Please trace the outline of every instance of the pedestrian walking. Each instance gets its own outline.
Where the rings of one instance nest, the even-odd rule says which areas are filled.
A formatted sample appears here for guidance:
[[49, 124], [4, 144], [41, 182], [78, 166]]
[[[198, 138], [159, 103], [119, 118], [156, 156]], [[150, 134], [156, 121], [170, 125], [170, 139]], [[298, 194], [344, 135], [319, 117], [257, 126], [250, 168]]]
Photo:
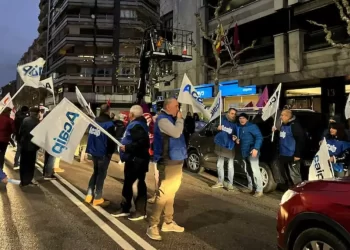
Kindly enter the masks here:
[[[239, 133], [236, 143], [240, 144], [241, 152], [242, 157], [246, 165], [246, 169], [245, 169], [248, 181], [248, 189], [244, 189], [241, 191], [250, 193], [257, 198], [263, 196], [263, 185], [261, 173], [260, 174], [259, 159], [260, 149], [263, 142], [263, 137], [260, 130], [257, 125], [249, 122], [248, 120], [248, 116], [245, 112], [238, 115], [239, 121]], [[250, 167], [252, 173], [251, 177], [247, 167]]]
[[4, 164], [5, 160], [5, 156], [7, 148], [11, 139], [11, 135], [16, 132], [15, 131], [15, 126], [14, 122], [10, 117], [11, 112], [11, 108], [5, 108], [0, 115], [0, 169], [3, 169]]
[[14, 159], [14, 170], [19, 170], [20, 163], [19, 165], [20, 158], [21, 146], [19, 139], [19, 134], [20, 128], [25, 118], [29, 116], [29, 107], [25, 106], [22, 106], [20, 110], [17, 112], [16, 113], [14, 122], [15, 124], [15, 138], [17, 143], [17, 147], [16, 152]]
[[181, 113], [179, 110], [179, 104], [175, 98], [165, 99], [162, 112], [158, 115], [155, 126], [154, 133], [154, 159], [160, 172], [160, 186], [157, 192], [157, 197], [150, 216], [149, 225], [147, 232], [148, 237], [154, 240], [162, 240], [158, 227], [162, 213], [164, 212], [164, 221], [161, 230], [164, 232], [184, 232], [184, 227], [178, 226], [173, 219], [174, 209], [174, 202], [175, 196], [181, 184], [183, 162], [187, 157], [187, 153], [185, 139], [183, 133], [184, 121]]
[[[93, 202], [93, 206], [108, 206], [110, 203], [110, 201], [106, 200], [102, 197], [103, 188], [105, 179], [107, 174], [108, 167], [112, 157], [113, 153], [115, 152], [116, 146], [115, 142], [109, 138], [99, 130], [91, 125], [89, 128], [89, 132], [88, 141], [86, 152], [92, 156], [94, 168], [93, 173], [90, 179], [88, 186], [87, 195], [85, 199], [85, 202], [89, 203]], [[110, 108], [107, 104], [103, 104], [100, 108], [100, 115], [95, 121], [111, 135], [114, 137], [116, 136], [115, 126], [113, 121], [110, 117]]]
[[[222, 188], [225, 186], [228, 190], [233, 191], [234, 189], [233, 183], [234, 175], [234, 160], [235, 154], [234, 145], [234, 141], [237, 137], [237, 131], [236, 116], [237, 110], [233, 108], [230, 108], [226, 115], [222, 116], [221, 121], [221, 125], [218, 126], [218, 131], [221, 131], [214, 137], [215, 148], [215, 152], [218, 157], [217, 164], [218, 176], [218, 180], [216, 184], [211, 187], [213, 188]], [[225, 159], [228, 160], [228, 184], [226, 185], [225, 179], [225, 175], [224, 166]]]
[[38, 183], [33, 180], [34, 176], [35, 166], [37, 154], [39, 147], [31, 142], [31, 140], [33, 137], [30, 133], [39, 123], [39, 119], [40, 115], [39, 113], [39, 109], [34, 107], [30, 109], [30, 116], [24, 119], [19, 133], [19, 141], [21, 145], [21, 149], [20, 174], [21, 186], [35, 185]]
[[[305, 133], [303, 129], [299, 123], [296, 119], [291, 110], [285, 108], [281, 113], [280, 117], [282, 122], [279, 133], [279, 162], [281, 171], [286, 183], [290, 186], [296, 185], [302, 181], [301, 173], [300, 168], [300, 161], [304, 150], [305, 140]], [[277, 130], [274, 127], [273, 130]]]
[[[121, 209], [112, 215], [115, 217], [128, 216], [128, 219], [134, 221], [146, 218], [147, 188], [145, 180], [146, 174], [148, 171], [148, 167], [150, 158], [149, 151], [150, 144], [148, 135], [149, 129], [146, 120], [143, 115], [143, 111], [142, 107], [138, 105], [135, 105], [131, 107], [129, 115], [129, 122], [121, 142], [123, 144], [120, 148], [120, 157], [122, 162], [125, 162], [124, 169], [124, 182], [122, 192], [123, 200], [121, 204]], [[136, 211], [130, 214], [130, 210], [132, 206], [133, 190], [133, 185], [137, 180], [137, 196], [134, 203]]]

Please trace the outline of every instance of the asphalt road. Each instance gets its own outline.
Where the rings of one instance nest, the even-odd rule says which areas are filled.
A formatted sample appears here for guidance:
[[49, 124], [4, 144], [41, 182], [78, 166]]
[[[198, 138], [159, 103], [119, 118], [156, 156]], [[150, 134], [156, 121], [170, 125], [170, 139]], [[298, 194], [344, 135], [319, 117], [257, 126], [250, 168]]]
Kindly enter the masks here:
[[[91, 163], [80, 163], [76, 162], [72, 165], [61, 162], [61, 166], [65, 171], [57, 181], [48, 181], [40, 180], [41, 176], [40, 172], [36, 170], [36, 178], [40, 181], [40, 186], [23, 189], [15, 185], [1, 186], [0, 220], [0, 249], [8, 250], [33, 249], [57, 250], [84, 249], [188, 249], [251, 249], [267, 250], [276, 249], [276, 214], [282, 193], [273, 193], [258, 199], [246, 194], [238, 192], [229, 192], [225, 190], [213, 190], [209, 187], [217, 180], [212, 173], [204, 173], [200, 175], [185, 172], [181, 188], [177, 195], [175, 203], [175, 221], [180, 225], [185, 227], [185, 233], [163, 233], [163, 241], [157, 242], [150, 240], [145, 234], [147, 227], [147, 221], [132, 222], [124, 218], [116, 219], [108, 214], [117, 209], [121, 200], [121, 192], [123, 180], [123, 166], [113, 162], [110, 165], [104, 189], [104, 197], [113, 203], [106, 209], [92, 207], [82, 202], [92, 170]], [[10, 177], [19, 179], [19, 174], [11, 169], [14, 152], [10, 147], [7, 154], [7, 160], [5, 171]], [[149, 171], [147, 181], [150, 196], [154, 191], [153, 171]], [[152, 210], [152, 205], [148, 205], [148, 210]]]

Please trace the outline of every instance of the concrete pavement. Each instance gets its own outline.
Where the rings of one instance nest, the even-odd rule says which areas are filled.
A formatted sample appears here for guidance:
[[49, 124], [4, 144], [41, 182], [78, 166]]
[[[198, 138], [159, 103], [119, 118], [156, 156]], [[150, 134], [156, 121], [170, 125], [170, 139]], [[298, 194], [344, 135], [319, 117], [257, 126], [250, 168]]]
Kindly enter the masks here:
[[[38, 188], [22, 191], [20, 187], [8, 185], [8, 191], [2, 193], [2, 207], [6, 207], [7, 214], [13, 214], [27, 219], [18, 223], [13, 221], [11, 227], [15, 232], [19, 226], [22, 232], [16, 237], [0, 236], [0, 240], [13, 248], [3, 248], [7, 249], [18, 249], [19, 244], [28, 249], [127, 249], [119, 244], [111, 236], [112, 230], [135, 249], [270, 249], [274, 249], [276, 245], [276, 213], [281, 194], [277, 193], [257, 199], [243, 193], [233, 193], [223, 190], [213, 190], [209, 187], [217, 179], [211, 174], [205, 173], [198, 175], [185, 172], [182, 185], [176, 198], [175, 207], [175, 221], [180, 225], [185, 227], [185, 233], [180, 234], [172, 233], [163, 233], [163, 242], [154, 242], [145, 235], [147, 225], [146, 221], [131, 222], [125, 218], [117, 219], [108, 217], [108, 212], [112, 212], [117, 209], [121, 200], [121, 191], [123, 180], [123, 166], [113, 162], [110, 165], [104, 191], [104, 197], [112, 202], [111, 206], [105, 209], [97, 209], [82, 203], [82, 198], [86, 191], [88, 181], [92, 171], [91, 163], [80, 163], [76, 162], [72, 165], [61, 162], [61, 166], [66, 172], [59, 174], [63, 179], [56, 181], [78, 200], [75, 204], [61, 192], [53, 183], [43, 182]], [[103, 221], [102, 225], [87, 216], [86, 212], [80, 211], [82, 205]], [[146, 177], [150, 195], [154, 190], [153, 173], [151, 170]], [[6, 169], [10, 176], [18, 177], [18, 172]], [[7, 156], [9, 160], [13, 159], [13, 152], [9, 148]], [[7, 196], [16, 201], [6, 203], [4, 200]], [[106, 226], [110, 228], [109, 235], [102, 229]], [[5, 212], [2, 219], [6, 219]], [[33, 244], [32, 248], [26, 246]], [[148, 211], [152, 208], [150, 204]]]

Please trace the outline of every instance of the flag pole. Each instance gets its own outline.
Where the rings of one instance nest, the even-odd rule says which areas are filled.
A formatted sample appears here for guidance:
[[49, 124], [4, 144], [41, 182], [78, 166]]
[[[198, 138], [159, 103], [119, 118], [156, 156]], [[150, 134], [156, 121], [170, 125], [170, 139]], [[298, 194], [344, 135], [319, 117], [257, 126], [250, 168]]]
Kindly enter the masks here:
[[[119, 146], [122, 146], [122, 144], [111, 135], [97, 123], [87, 115], [85, 113], [81, 112], [82, 111], [78, 109], [80, 114], [86, 118], [91, 124], [102, 132], [114, 142]], [[74, 104], [67, 99], [68, 102], [74, 106], [75, 106]]]
[[[278, 87], [279, 89], [279, 91], [277, 101], [276, 109], [274, 119], [274, 123], [273, 127], [277, 126], [276, 125], [277, 117], [277, 112], [279, 108], [280, 97], [281, 93], [281, 82]], [[275, 129], [272, 133], [271, 141], [272, 143], [274, 139]]]
[[53, 94], [52, 92], [53, 96], [53, 98], [54, 108], [56, 105], [56, 103], [54, 90], [53, 88]]
[[0, 110], [0, 115], [3, 111], [4, 109], [8, 107], [10, 103], [12, 103], [14, 98], [18, 95], [20, 91], [24, 88], [25, 84], [23, 84], [17, 91], [13, 96], [12, 98], [11, 96], [11, 101], [6, 103], [4, 107]]
[[222, 103], [221, 105], [222, 101], [221, 91], [219, 91], [220, 97], [220, 101], [219, 110], [220, 108], [219, 117], [220, 120], [219, 121], [220, 123], [219, 124], [221, 127], [222, 123]]

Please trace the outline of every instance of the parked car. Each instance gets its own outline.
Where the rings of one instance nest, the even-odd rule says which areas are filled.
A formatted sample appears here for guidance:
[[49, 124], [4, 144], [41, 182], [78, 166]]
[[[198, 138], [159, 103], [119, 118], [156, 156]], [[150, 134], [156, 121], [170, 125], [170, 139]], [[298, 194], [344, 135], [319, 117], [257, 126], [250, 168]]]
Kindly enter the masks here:
[[[260, 110], [249, 110], [244, 112], [249, 116], [249, 120], [257, 125], [261, 131], [264, 139], [259, 160], [260, 167], [264, 188], [264, 192], [267, 193], [275, 190], [278, 183], [283, 183], [284, 181], [280, 172], [278, 162], [278, 132], [275, 133], [273, 142], [271, 142], [271, 130], [273, 126], [273, 119], [271, 118], [265, 121], [262, 120]], [[196, 173], [200, 172], [206, 169], [216, 171], [217, 156], [214, 151], [214, 136], [218, 133], [217, 128], [219, 124], [219, 117], [208, 124], [200, 131], [192, 135], [189, 143], [187, 165], [189, 171]], [[293, 110], [294, 114], [305, 130], [307, 139], [305, 147], [307, 150], [302, 161], [302, 173], [305, 179], [308, 175], [308, 168], [311, 164], [313, 158], [319, 148], [319, 142], [324, 128], [328, 126], [327, 121], [324, 116], [320, 113], [315, 112], [311, 110]], [[246, 177], [245, 166], [246, 163], [241, 158], [239, 144], [235, 148], [236, 152], [235, 163], [235, 174]], [[239, 110], [238, 113], [243, 112]]]
[[196, 121], [195, 124], [195, 132], [200, 132], [207, 124], [207, 122], [203, 121]]
[[350, 188], [350, 178], [347, 177], [340, 179], [321, 180], [309, 182], [303, 182], [286, 192], [283, 196], [281, 201], [277, 219], [278, 247], [281, 250], [327, 249], [332, 250], [346, 250], [350, 249]]

